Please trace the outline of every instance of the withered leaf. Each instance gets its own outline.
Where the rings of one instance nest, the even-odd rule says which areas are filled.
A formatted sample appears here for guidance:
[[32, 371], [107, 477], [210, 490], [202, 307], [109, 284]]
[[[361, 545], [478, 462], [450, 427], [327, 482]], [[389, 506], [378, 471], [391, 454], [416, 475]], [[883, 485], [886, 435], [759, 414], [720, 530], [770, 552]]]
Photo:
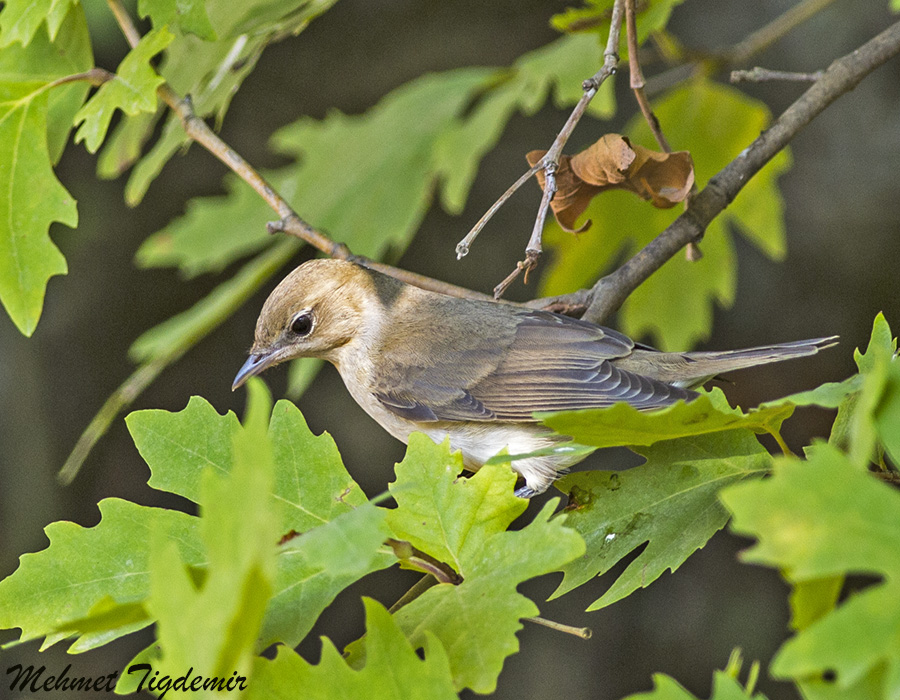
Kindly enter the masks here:
[[[686, 151], [667, 153], [654, 151], [639, 145], [632, 145], [627, 137], [616, 134], [606, 134], [588, 148], [574, 156], [562, 156], [556, 174], [557, 192], [550, 206], [563, 230], [578, 233], [587, 230], [591, 224], [590, 219], [576, 229], [574, 223], [587, 207], [594, 196], [606, 190], [616, 188], [630, 190], [659, 208], [668, 208], [683, 200], [688, 195], [694, 182], [693, 164], [690, 153]], [[526, 157], [530, 165], [537, 163], [547, 152], [536, 150], [528, 153]], [[544, 171], [538, 171], [537, 176], [542, 189], [545, 181]]]

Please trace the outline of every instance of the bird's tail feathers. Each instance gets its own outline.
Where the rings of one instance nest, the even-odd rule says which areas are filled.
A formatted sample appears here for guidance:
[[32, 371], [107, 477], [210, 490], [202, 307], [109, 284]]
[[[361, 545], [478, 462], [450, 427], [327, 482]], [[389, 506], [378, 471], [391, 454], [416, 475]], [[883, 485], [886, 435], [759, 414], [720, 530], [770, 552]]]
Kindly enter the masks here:
[[[686, 376], [680, 379], [677, 385], [685, 387], [696, 386], [719, 374], [760, 365], [813, 355], [822, 350], [837, 344], [838, 336], [827, 337], [728, 351], [703, 351], [683, 353], [684, 358], [689, 362], [684, 367], [692, 376]], [[695, 372], [691, 374], [689, 369], [691, 365], [695, 365]]]
[[654, 351], [635, 350], [626, 363], [618, 362], [622, 368], [659, 379], [680, 388], [694, 388], [720, 374], [759, 365], [813, 355], [819, 351], [837, 344], [838, 336], [826, 337], [736, 350], [718, 351], [701, 351], [681, 353], [662, 353]]

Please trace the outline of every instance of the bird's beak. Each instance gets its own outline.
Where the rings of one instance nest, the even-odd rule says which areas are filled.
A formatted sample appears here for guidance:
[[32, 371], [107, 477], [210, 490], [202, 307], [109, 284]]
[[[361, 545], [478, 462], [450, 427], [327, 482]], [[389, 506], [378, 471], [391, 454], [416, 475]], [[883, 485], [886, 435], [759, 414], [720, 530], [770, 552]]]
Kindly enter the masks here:
[[251, 354], [247, 360], [239, 370], [232, 384], [232, 392], [240, 387], [251, 377], [259, 374], [269, 367], [276, 363], [279, 358], [277, 352], [271, 351], [261, 353]]

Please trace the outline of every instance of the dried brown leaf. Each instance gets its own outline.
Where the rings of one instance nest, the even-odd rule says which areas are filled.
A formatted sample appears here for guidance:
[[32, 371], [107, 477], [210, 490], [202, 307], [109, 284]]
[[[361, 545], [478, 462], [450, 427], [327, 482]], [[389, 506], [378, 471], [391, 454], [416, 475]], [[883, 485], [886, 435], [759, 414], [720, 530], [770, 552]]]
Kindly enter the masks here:
[[[590, 219], [576, 229], [575, 221], [585, 210], [594, 196], [606, 190], [616, 188], [631, 191], [659, 208], [669, 208], [686, 198], [694, 182], [693, 164], [689, 151], [669, 153], [657, 152], [638, 145], [632, 145], [627, 137], [616, 134], [606, 134], [588, 148], [574, 156], [562, 156], [556, 174], [557, 192], [551, 203], [551, 207], [561, 227], [566, 231], [581, 233], [591, 226]], [[525, 156], [532, 167], [545, 155], [547, 151], [532, 151]], [[537, 172], [538, 181], [543, 189], [545, 177], [543, 170]]]

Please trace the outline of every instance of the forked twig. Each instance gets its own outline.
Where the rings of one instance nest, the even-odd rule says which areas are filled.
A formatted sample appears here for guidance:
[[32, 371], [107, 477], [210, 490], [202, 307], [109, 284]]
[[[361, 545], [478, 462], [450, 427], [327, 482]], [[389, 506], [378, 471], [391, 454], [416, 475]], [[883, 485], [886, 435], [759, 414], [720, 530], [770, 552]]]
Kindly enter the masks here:
[[520, 261], [510, 275], [494, 289], [494, 298], [498, 299], [523, 270], [526, 276], [535, 267], [542, 252], [542, 233], [550, 203], [556, 191], [555, 173], [558, 167], [563, 148], [592, 100], [605, 80], [615, 73], [619, 60], [618, 49], [624, 12], [625, 0], [616, 0], [612, 9], [609, 34], [602, 67], [596, 74], [582, 83], [583, 94], [555, 139], [547, 153], [523, 175], [494, 203], [456, 247], [457, 258], [461, 259], [469, 252], [469, 248], [486, 224], [511, 195], [540, 170], [544, 171], [543, 193], [533, 229], [526, 248], [525, 261]]

